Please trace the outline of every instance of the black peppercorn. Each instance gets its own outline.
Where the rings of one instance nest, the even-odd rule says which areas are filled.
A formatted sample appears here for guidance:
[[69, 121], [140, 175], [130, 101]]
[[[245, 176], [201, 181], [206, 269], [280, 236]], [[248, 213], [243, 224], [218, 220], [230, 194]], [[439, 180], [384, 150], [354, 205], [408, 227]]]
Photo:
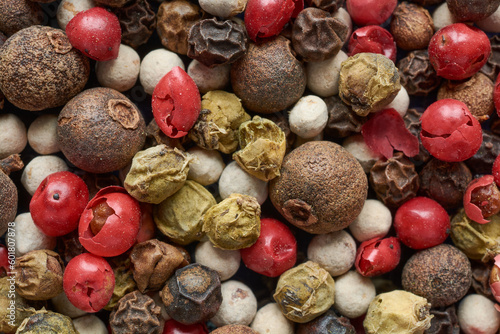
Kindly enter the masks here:
[[151, 297], [143, 294], [136, 290], [126, 295], [120, 299], [110, 316], [109, 323], [113, 334], [147, 333], [154, 334], [161, 334], [160, 317], [161, 308], [160, 308]]
[[112, 11], [118, 18], [122, 33], [122, 43], [131, 46], [132, 48], [136, 48], [143, 44], [147, 43], [156, 28], [156, 16], [149, 3], [148, 0], [133, 0], [131, 3], [119, 8], [113, 8]]
[[405, 57], [400, 60], [397, 65], [400, 75], [401, 85], [405, 87], [409, 95], [425, 96], [438, 87], [442, 79], [437, 74], [430, 62], [428, 52], [427, 50], [418, 50], [411, 52]]
[[295, 333], [298, 334], [326, 334], [324, 333], [333, 334], [356, 334], [356, 330], [351, 324], [348, 318], [340, 316], [338, 316], [334, 311], [330, 310], [325, 313], [317, 318], [307, 323], [299, 324]]

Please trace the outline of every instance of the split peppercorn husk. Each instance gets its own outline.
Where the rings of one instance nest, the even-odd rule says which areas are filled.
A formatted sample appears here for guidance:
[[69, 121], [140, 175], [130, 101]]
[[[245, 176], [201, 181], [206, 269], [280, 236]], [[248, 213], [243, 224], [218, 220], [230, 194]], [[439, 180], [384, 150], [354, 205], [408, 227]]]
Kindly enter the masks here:
[[69, 334], [78, 334], [77, 330], [76, 330], [70, 317], [54, 312], [49, 311], [42, 309], [24, 320], [17, 330], [15, 334], [44, 334], [48, 333]]

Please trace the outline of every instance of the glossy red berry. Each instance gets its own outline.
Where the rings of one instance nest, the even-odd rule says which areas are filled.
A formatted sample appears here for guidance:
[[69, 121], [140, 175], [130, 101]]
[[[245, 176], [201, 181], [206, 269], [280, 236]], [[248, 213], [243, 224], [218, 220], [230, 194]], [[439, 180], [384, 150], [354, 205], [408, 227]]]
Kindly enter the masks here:
[[352, 56], [359, 53], [375, 53], [383, 55], [395, 62], [397, 51], [396, 44], [390, 32], [383, 28], [377, 25], [370, 25], [358, 29], [353, 32], [350, 38], [348, 48], [348, 55]]
[[468, 24], [460, 23], [456, 23], [447, 26], [436, 32], [431, 39], [428, 46], [429, 60], [439, 76], [451, 80], [460, 80], [468, 78], [478, 72], [487, 61], [491, 51], [491, 47], [490, 42], [486, 34], [481, 30]]
[[500, 187], [500, 155], [495, 159], [492, 170], [492, 174], [494, 178], [495, 183]]
[[177, 66], [165, 74], [155, 87], [152, 97], [152, 109], [155, 120], [162, 132], [170, 138], [177, 138], [185, 136], [195, 123], [201, 110], [201, 99], [199, 91], [193, 79], [181, 68]]
[[66, 267], [63, 277], [63, 289], [70, 302], [76, 307], [87, 312], [92, 313], [97, 312], [107, 305], [112, 296], [115, 284], [115, 277], [112, 269], [106, 260], [101, 257], [89, 253], [85, 253], [77, 256], [70, 260]]
[[421, 130], [420, 137], [423, 145], [429, 152], [433, 156], [443, 161], [452, 162], [457, 162], [466, 160], [473, 156], [480, 148], [482, 141], [482, 132], [481, 125], [471, 113], [464, 103], [453, 99], [443, 99], [432, 103], [425, 111], [421, 117]]
[[141, 212], [139, 202], [129, 195], [124, 188], [114, 186], [110, 186], [100, 190], [88, 204], [82, 214], [79, 223], [79, 238], [80, 242], [85, 249], [94, 254], [105, 257], [112, 257], [122, 254], [134, 245], [140, 228]]
[[245, 26], [249, 37], [254, 41], [263, 38], [271, 37], [279, 34], [290, 19], [294, 13], [295, 5], [293, 0], [248, 0], [245, 10], [244, 19]]
[[363, 242], [358, 248], [355, 261], [356, 270], [362, 275], [366, 277], [372, 277], [389, 272], [396, 268], [399, 263], [401, 255], [401, 248], [398, 239], [394, 237], [390, 237], [386, 238], [376, 238]]
[[481, 224], [485, 224], [489, 222], [488, 220], [484, 219], [500, 212], [500, 191], [495, 183], [493, 175], [485, 175], [485, 176], [472, 180], [466, 189], [463, 200], [463, 204], [466, 215], [472, 220]]
[[80, 12], [70, 20], [66, 27], [66, 33], [71, 44], [74, 47], [90, 58], [99, 61], [104, 61], [118, 58], [119, 47], [121, 42], [121, 28], [117, 16], [101, 7], [95, 7], [84, 11]]
[[64, 235], [70, 233], [78, 227], [79, 219], [89, 200], [89, 191], [84, 181], [76, 175], [67, 171], [61, 171], [49, 175], [43, 180], [35, 192], [30, 202], [30, 213], [35, 224], [44, 234], [55, 237]]
[[[9, 272], [13, 271], [9, 269], [9, 254], [7, 247], [4, 245], [0, 245], [0, 278], [6, 276], [8, 272]], [[15, 261], [14, 257], [12, 260]]]
[[500, 72], [496, 80], [494, 88], [494, 96], [493, 94], [494, 104], [497, 112], [497, 116], [498, 114], [500, 117]]
[[439, 245], [445, 241], [449, 234], [450, 228], [450, 220], [447, 212], [438, 202], [426, 197], [416, 197], [406, 202], [398, 208], [394, 218], [394, 227], [397, 235], [400, 241], [407, 246], [413, 249], [424, 249]]
[[172, 319], [165, 322], [164, 329], [162, 334], [208, 334], [208, 330], [205, 324], [200, 323], [188, 325], [183, 324]]
[[352, 19], [358, 26], [373, 25], [379, 25], [385, 22], [392, 14], [397, 5], [397, 0], [347, 0], [346, 3], [347, 9]]
[[270, 277], [277, 277], [287, 270], [291, 268], [295, 265], [297, 254], [297, 243], [295, 238], [287, 226], [283, 223], [275, 219], [269, 218], [263, 218], [261, 221], [261, 233], [256, 243], [250, 247], [240, 250], [241, 256], [243, 261], [248, 268], [260, 274]]

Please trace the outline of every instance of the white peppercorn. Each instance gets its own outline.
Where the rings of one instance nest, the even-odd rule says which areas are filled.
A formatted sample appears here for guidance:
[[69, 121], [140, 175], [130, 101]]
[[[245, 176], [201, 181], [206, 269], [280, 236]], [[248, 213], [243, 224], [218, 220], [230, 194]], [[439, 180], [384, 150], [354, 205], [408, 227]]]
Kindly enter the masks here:
[[46, 114], [37, 117], [31, 124], [28, 129], [27, 135], [29, 144], [37, 153], [42, 154], [53, 154], [61, 151], [57, 142], [57, 120], [58, 116], [54, 114]]
[[96, 65], [96, 72], [97, 78], [101, 86], [111, 88], [121, 92], [131, 89], [135, 84], [139, 75], [140, 67], [140, 58], [137, 52], [129, 46], [121, 44], [119, 48], [119, 53], [117, 58], [112, 60], [97, 62]]
[[247, 0], [202, 0], [198, 2], [202, 9], [208, 13], [221, 18], [229, 18], [243, 12], [246, 6]]
[[255, 317], [257, 310], [257, 301], [255, 296], [250, 288], [239, 281], [231, 280], [221, 284], [222, 302], [215, 316], [210, 320], [218, 327], [220, 327], [231, 324], [249, 325]]
[[59, 5], [57, 11], [57, 21], [60, 28], [64, 30], [66, 29], [66, 26], [73, 17], [80, 12], [87, 10], [96, 6], [94, 0], [62, 0]]
[[406, 113], [408, 109], [410, 102], [409, 96], [406, 90], [402, 85], [401, 88], [393, 101], [383, 108], [386, 109], [391, 109], [389, 108], [395, 109], [403, 118]]
[[221, 281], [229, 280], [238, 270], [240, 266], [241, 259], [240, 250], [227, 250], [215, 247], [209, 240], [198, 243], [196, 247], [194, 256], [195, 262], [208, 267], [218, 272]]
[[357, 218], [349, 226], [349, 230], [357, 241], [362, 242], [378, 237], [382, 238], [388, 233], [392, 223], [392, 216], [390, 210], [380, 201], [373, 199], [369, 199], [365, 201], [363, 208]]
[[107, 334], [108, 332], [106, 326], [102, 320], [93, 314], [89, 314], [72, 320], [76, 330], [80, 334]]
[[374, 285], [370, 279], [362, 276], [357, 271], [351, 270], [335, 279], [335, 302], [333, 307], [343, 316], [353, 319], [365, 314], [368, 308], [370, 303], [376, 295], [376, 290]]
[[257, 332], [263, 334], [294, 334], [294, 323], [286, 318], [281, 311], [279, 307], [276, 303], [269, 303], [263, 307], [258, 310], [250, 327]]
[[148, 53], [143, 59], [141, 63], [139, 76], [141, 85], [142, 85], [146, 93], [152, 95], [153, 92], [156, 85], [164, 75], [170, 71], [173, 67], [178, 66], [185, 70], [184, 65], [181, 58], [176, 53], [163, 49], [157, 49]]
[[16, 247], [15, 248], [16, 257], [19, 257], [31, 251], [36, 250], [47, 249], [51, 250], [55, 248], [56, 244], [56, 238], [48, 236], [41, 232], [34, 223], [30, 213], [29, 212], [20, 214], [14, 219], [15, 227], [15, 234], [14, 238]]
[[306, 96], [299, 99], [289, 113], [289, 123], [291, 131], [301, 137], [306, 138], [311, 138], [320, 134], [326, 125], [328, 120], [328, 109], [325, 102], [320, 97], [312, 95]]
[[339, 91], [339, 80], [341, 63], [349, 58], [344, 51], [339, 51], [339, 53], [334, 57], [318, 62], [308, 62], [306, 66], [307, 80], [307, 87], [315, 94], [322, 97], [337, 95]]
[[495, 12], [488, 17], [480, 21], [475, 22], [476, 25], [482, 30], [487, 32], [496, 33], [500, 33], [500, 6]]
[[437, 31], [442, 28], [457, 22], [453, 17], [449, 9], [446, 0], [445, 2], [438, 6], [434, 11], [432, 15], [432, 17], [434, 25], [434, 31]]
[[6, 158], [8, 156], [12, 154], [21, 153], [26, 146], [27, 140], [26, 128], [23, 122], [19, 118], [19, 117], [13, 114], [4, 114], [0, 116], [0, 159]]
[[197, 146], [195, 146], [188, 150], [188, 152], [193, 158], [189, 165], [188, 179], [193, 180], [205, 186], [212, 184], [218, 181], [224, 169], [225, 165], [221, 155], [218, 150], [207, 150]]
[[80, 317], [88, 313], [78, 308], [71, 303], [67, 297], [65, 292], [63, 292], [52, 298], [51, 297], [51, 302], [54, 307], [55, 311], [71, 318], [75, 318]]
[[264, 203], [268, 196], [268, 191], [267, 182], [261, 180], [247, 173], [234, 161], [225, 167], [219, 179], [219, 193], [222, 199], [229, 197], [233, 193], [252, 196], [256, 198], [259, 204]]
[[500, 313], [495, 308], [495, 304], [490, 300], [482, 295], [476, 294], [470, 294], [461, 301], [458, 307], [458, 322], [461, 330], [466, 334], [475, 334], [479, 333], [484, 334], [493, 334], [498, 332], [500, 325]]
[[60, 158], [56, 156], [52, 155], [48, 155], [44, 156], [37, 156], [27, 164], [23, 171], [21, 178], [21, 182], [29, 194], [33, 195], [40, 184], [47, 176], [53, 173], [61, 171], [66, 171], [69, 169], [66, 163]]
[[229, 84], [230, 76], [230, 71], [231, 65], [229, 64], [209, 67], [201, 63], [197, 60], [193, 60], [188, 66], [187, 72], [189, 76], [193, 79], [202, 95], [210, 91], [222, 90]]

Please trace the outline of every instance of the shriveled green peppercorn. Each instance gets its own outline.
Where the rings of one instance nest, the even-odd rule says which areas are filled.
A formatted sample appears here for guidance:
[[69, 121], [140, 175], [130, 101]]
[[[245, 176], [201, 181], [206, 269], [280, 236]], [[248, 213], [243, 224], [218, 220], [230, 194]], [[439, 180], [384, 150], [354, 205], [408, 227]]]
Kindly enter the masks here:
[[104, 309], [108, 311], [112, 311], [115, 306], [122, 297], [138, 288], [134, 279], [129, 256], [122, 255], [120, 256], [108, 259], [108, 261], [112, 267], [115, 278], [115, 285], [112, 296], [110, 300]]
[[16, 332], [16, 334], [45, 334], [49, 333], [68, 334], [79, 334], [76, 330], [70, 317], [57, 313], [49, 311], [42, 309], [24, 320]]
[[6, 276], [0, 278], [0, 332], [8, 333], [15, 332], [24, 319], [34, 314], [35, 309], [28, 306], [28, 301], [19, 295], [11, 284], [13, 282]]

